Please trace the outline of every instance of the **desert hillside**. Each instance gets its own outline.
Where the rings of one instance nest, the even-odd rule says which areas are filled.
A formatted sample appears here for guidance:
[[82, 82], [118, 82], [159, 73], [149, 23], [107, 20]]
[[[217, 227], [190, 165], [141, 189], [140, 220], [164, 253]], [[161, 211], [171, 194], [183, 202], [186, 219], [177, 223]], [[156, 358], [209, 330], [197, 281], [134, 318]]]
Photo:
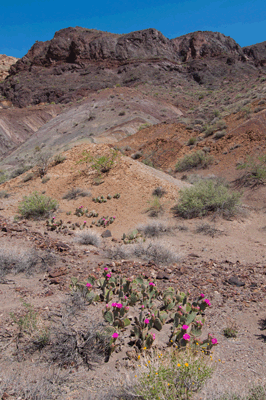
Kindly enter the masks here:
[[[20, 60], [0, 55], [0, 398], [4, 400], [112, 400], [190, 399], [195, 400], [265, 400], [266, 392], [265, 342], [266, 244], [266, 67], [265, 42], [242, 48], [233, 39], [218, 32], [195, 32], [170, 40], [154, 28], [121, 35], [78, 27], [57, 31], [52, 40], [35, 43]], [[1, 80], [1, 61], [6, 69]]]

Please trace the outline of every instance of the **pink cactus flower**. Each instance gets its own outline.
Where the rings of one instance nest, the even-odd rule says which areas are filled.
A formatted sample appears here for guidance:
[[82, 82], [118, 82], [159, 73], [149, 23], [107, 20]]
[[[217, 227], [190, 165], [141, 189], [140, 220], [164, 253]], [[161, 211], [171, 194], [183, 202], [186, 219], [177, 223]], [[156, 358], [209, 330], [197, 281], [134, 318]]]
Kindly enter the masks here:
[[150, 282], [149, 284], [150, 286], [154, 286], [156, 285], [152, 282]]
[[129, 306], [125, 306], [125, 311], [128, 311], [129, 310]]
[[148, 318], [147, 317], [144, 321], [145, 324], [149, 324], [149, 322], [150, 322]]
[[105, 267], [104, 270], [107, 271], [108, 271], [108, 267]]
[[125, 301], [128, 297], [125, 295], [125, 297], [124, 295]]
[[109, 304], [106, 304], [106, 308], [109, 308]]
[[116, 307], [117, 305], [117, 303], [112, 303], [112, 307]]
[[182, 328], [184, 330], [186, 330], [190, 327], [187, 325], [183, 325]]
[[109, 274], [106, 275], [107, 278], [110, 278], [111, 276], [110, 272]]
[[201, 292], [200, 297], [204, 298], [206, 296], [202, 293]]
[[155, 334], [153, 332], [152, 337], [154, 341], [155, 339]]
[[89, 288], [93, 286], [89, 283], [86, 283], [86, 286]]
[[86, 224], [86, 221], [84, 221], [84, 224]]
[[183, 339], [187, 341], [191, 340], [190, 339], [190, 335], [186, 333], [186, 334], [183, 335]]
[[118, 338], [119, 336], [120, 335], [116, 332], [114, 332], [112, 336], [114, 339]]
[[114, 219], [117, 217], [113, 216], [113, 220]]
[[144, 309], [144, 305], [141, 305], [141, 308]]
[[212, 340], [211, 341], [213, 345], [217, 344], [218, 342], [216, 338], [212, 338]]
[[123, 304], [119, 303], [118, 304], [117, 302], [116, 307], [120, 309], [123, 308]]
[[212, 306], [211, 305], [210, 301], [206, 298], [205, 300], [204, 298], [204, 301], [208, 306]]

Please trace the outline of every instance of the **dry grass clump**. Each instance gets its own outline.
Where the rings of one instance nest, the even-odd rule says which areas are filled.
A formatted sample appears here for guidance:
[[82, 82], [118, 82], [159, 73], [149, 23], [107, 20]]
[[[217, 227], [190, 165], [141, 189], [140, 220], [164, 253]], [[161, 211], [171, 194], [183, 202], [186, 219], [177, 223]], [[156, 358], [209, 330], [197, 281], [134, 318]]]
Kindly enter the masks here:
[[79, 197], [89, 197], [91, 196], [91, 192], [84, 190], [80, 188], [71, 188], [63, 197], [63, 199], [72, 200], [74, 200], [78, 198]]
[[207, 223], [202, 223], [198, 225], [197, 225], [196, 229], [196, 233], [199, 233], [207, 235], [213, 237], [217, 236], [222, 234], [222, 232], [213, 225], [211, 225]]
[[2, 247], [0, 250], [0, 278], [9, 273], [17, 274], [20, 273], [25, 273], [26, 275], [30, 275], [39, 270], [47, 270], [48, 265], [52, 265], [55, 261], [55, 257], [51, 253], [47, 252], [40, 255], [36, 250], [30, 249], [25, 250], [18, 247], [6, 248]]
[[180, 256], [175, 252], [168, 247], [165, 243], [158, 241], [154, 241], [147, 244], [141, 243], [126, 245], [118, 246], [110, 250], [110, 258], [114, 259], [118, 258], [123, 259], [137, 258], [141, 259], [145, 261], [152, 261], [157, 264], [166, 265], [180, 261]]
[[94, 245], [92, 246], [99, 247], [101, 244], [101, 239], [98, 234], [90, 230], [87, 230], [82, 232], [77, 235], [76, 240], [79, 244], [86, 245]]
[[149, 201], [149, 206], [146, 210], [147, 214], [148, 212], [149, 217], [158, 217], [163, 211], [163, 207], [158, 196], [153, 196], [152, 200]]
[[169, 227], [162, 223], [161, 222], [153, 221], [153, 222], [146, 224], [139, 225], [137, 229], [146, 237], [151, 238], [158, 237], [165, 234], [169, 233], [170, 229]]

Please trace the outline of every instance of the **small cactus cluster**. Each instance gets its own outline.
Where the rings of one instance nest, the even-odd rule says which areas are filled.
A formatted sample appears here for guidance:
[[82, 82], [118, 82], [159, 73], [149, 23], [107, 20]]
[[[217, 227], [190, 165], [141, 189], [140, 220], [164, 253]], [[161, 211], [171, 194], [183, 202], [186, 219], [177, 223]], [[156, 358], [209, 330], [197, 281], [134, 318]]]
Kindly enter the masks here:
[[[71, 289], [74, 291], [80, 291], [89, 303], [96, 302], [106, 302], [103, 312], [103, 318], [112, 328], [121, 329], [121, 332], [129, 326], [131, 334], [131, 342], [141, 350], [145, 348], [149, 348], [153, 345], [155, 338], [155, 333], [151, 329], [161, 331], [165, 323], [172, 323], [171, 332], [167, 342], [168, 347], [172, 345], [179, 348], [185, 348], [189, 342], [191, 349], [200, 349], [208, 354], [212, 347], [217, 344], [217, 339], [210, 335], [205, 339], [201, 341], [202, 329], [205, 322], [204, 313], [207, 307], [211, 305], [208, 299], [202, 294], [195, 300], [189, 301], [189, 292], [187, 293], [176, 291], [173, 287], [169, 287], [162, 291], [158, 289], [154, 281], [150, 281], [141, 276], [137, 277], [133, 279], [124, 277], [120, 275], [113, 275], [109, 268], [105, 267], [101, 278], [97, 279], [93, 276], [88, 277], [87, 283], [78, 282], [76, 278], [72, 278]], [[126, 317], [130, 307], [138, 307], [139, 311], [138, 317]], [[112, 340], [110, 345], [115, 342]], [[108, 302], [113, 301], [111, 305]]]
[[136, 229], [132, 231], [132, 232], [127, 235], [124, 233], [122, 237], [124, 244], [129, 244], [138, 242], [142, 236], [142, 234]]
[[120, 194], [118, 193], [113, 196], [109, 194], [108, 194], [106, 199], [103, 195], [96, 197], [92, 198], [92, 201], [96, 203], [105, 203], [108, 201], [106, 200], [111, 200], [112, 198], [116, 199], [120, 198]]
[[83, 207], [84, 206], [79, 206], [81, 207], [76, 208], [74, 215], [78, 216], [79, 217], [86, 215], [87, 215], [88, 211], [88, 209]]
[[55, 220], [55, 217], [52, 218], [47, 220], [46, 221], [46, 226], [48, 231], [54, 231], [63, 233], [68, 231], [69, 229], [71, 230], [75, 230], [76, 228], [83, 229], [86, 227], [86, 221], [83, 222], [83, 224], [77, 223], [72, 223], [69, 221], [66, 223], [64, 223], [61, 219], [58, 221]]
[[108, 216], [104, 217], [104, 216], [100, 218], [95, 225], [97, 227], [103, 226], [104, 227], [108, 226], [114, 222], [116, 217], [114, 216], [110, 217]]

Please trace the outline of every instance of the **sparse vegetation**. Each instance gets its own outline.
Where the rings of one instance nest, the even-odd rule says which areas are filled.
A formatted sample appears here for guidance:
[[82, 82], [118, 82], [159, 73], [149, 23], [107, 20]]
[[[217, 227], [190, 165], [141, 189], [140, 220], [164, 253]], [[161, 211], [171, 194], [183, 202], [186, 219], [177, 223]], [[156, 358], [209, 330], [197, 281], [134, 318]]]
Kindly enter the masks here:
[[78, 198], [79, 197], [90, 197], [91, 195], [92, 194], [88, 191], [80, 188], [71, 188], [63, 197], [63, 199], [72, 200], [74, 200]]
[[24, 197], [23, 201], [20, 202], [18, 208], [19, 212], [23, 218], [44, 218], [48, 216], [51, 212], [56, 210], [58, 206], [57, 201], [51, 198], [41, 194], [38, 194], [38, 192], [35, 192], [30, 195]]
[[98, 234], [92, 231], [88, 230], [87, 230], [80, 233], [79, 234], [76, 238], [77, 242], [84, 245], [92, 245], [96, 247], [99, 247], [101, 243], [101, 240]]
[[189, 170], [195, 168], [207, 168], [213, 161], [213, 157], [206, 154], [202, 151], [198, 151], [188, 155], [183, 156], [185, 157], [179, 161], [178, 162], [175, 167], [175, 171], [180, 172], [188, 171]]
[[27, 171], [32, 167], [28, 166], [22, 166], [20, 167], [19, 167], [12, 172], [10, 176], [11, 179], [12, 177], [12, 179], [18, 176], [23, 174], [23, 173]]
[[224, 336], [228, 338], [235, 338], [237, 337], [237, 333], [238, 333], [236, 329], [233, 327], [226, 327], [223, 332]]
[[149, 201], [149, 206], [146, 211], [150, 217], [157, 217], [162, 213], [163, 209], [163, 207], [158, 196], [153, 196], [152, 200]]
[[63, 163], [66, 159], [65, 155], [64, 157], [61, 153], [59, 154], [57, 154], [54, 158], [54, 165], [57, 165]]
[[51, 154], [47, 152], [48, 153], [39, 153], [36, 160], [36, 165], [38, 173], [41, 178], [47, 173], [49, 165], [51, 161]]
[[266, 155], [263, 155], [256, 158], [249, 158], [247, 162], [238, 166], [237, 169], [241, 170], [245, 170], [241, 177], [234, 182], [238, 185], [243, 186], [252, 186], [254, 187], [258, 185], [262, 185], [266, 183]]
[[153, 196], [157, 196], [159, 198], [163, 197], [166, 193], [167, 193], [165, 189], [160, 186], [156, 188], [155, 188], [153, 192], [152, 193]]
[[27, 174], [23, 179], [23, 182], [27, 182], [31, 180], [32, 178], [33, 180], [34, 174], [32, 173]]
[[115, 161], [118, 156], [118, 150], [111, 149], [110, 151], [110, 155], [106, 155], [94, 157], [91, 156], [90, 152], [85, 151], [82, 155], [83, 156], [78, 163], [90, 163], [90, 167], [95, 170], [97, 171], [97, 175], [100, 179], [101, 173], [105, 173], [109, 172], [114, 165]]
[[191, 137], [188, 141], [187, 145], [190, 146], [192, 146], [197, 142], [197, 138], [195, 137]]
[[172, 210], [176, 216], [179, 216], [185, 218], [192, 218], [200, 216], [204, 216], [210, 213], [218, 212], [225, 217], [229, 217], [235, 214], [240, 201], [241, 194], [238, 192], [232, 192], [222, 183], [211, 180], [207, 181], [200, 181], [191, 187], [181, 190], [179, 201], [176, 206], [174, 206]]
[[8, 198], [10, 196], [8, 192], [5, 190], [1, 190], [0, 193], [0, 197], [1, 199], [6, 198]]
[[145, 237], [150, 237], [148, 238], [156, 237], [169, 233], [170, 229], [169, 227], [164, 224], [160, 222], [155, 221], [148, 224], [138, 226], [138, 231], [142, 232]]
[[168, 265], [175, 262], [178, 262], [180, 259], [179, 255], [172, 250], [162, 242], [158, 241], [154, 241], [148, 244], [139, 243], [130, 245], [126, 245], [118, 246], [111, 250], [110, 253], [111, 258], [115, 258], [128, 259], [135, 257], [145, 260], [151, 260], [156, 263], [164, 265]]

